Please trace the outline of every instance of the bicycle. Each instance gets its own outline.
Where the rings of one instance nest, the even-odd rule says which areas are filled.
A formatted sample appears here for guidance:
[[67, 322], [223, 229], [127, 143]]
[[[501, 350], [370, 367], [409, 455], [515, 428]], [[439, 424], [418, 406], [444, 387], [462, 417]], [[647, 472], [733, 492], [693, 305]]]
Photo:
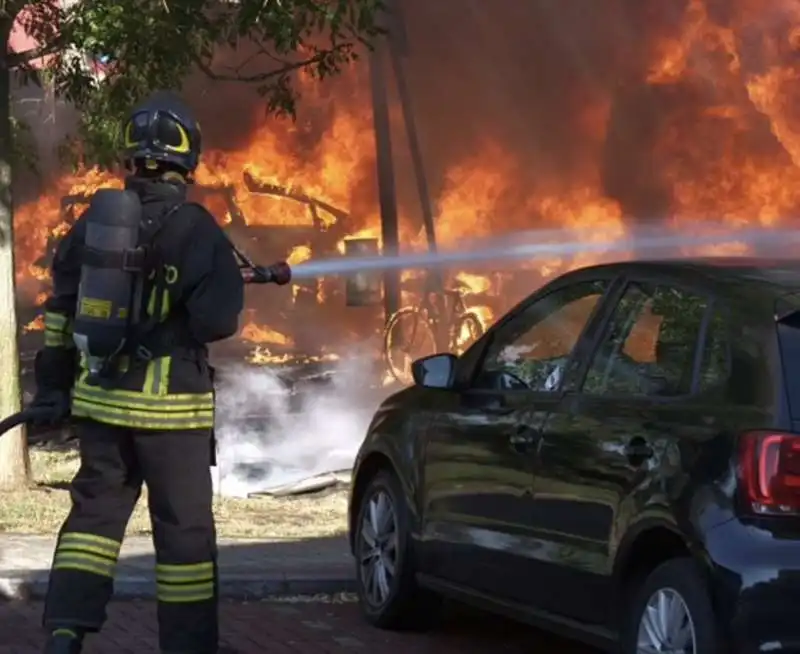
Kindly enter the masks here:
[[[484, 333], [483, 325], [477, 313], [468, 309], [461, 289], [443, 289], [440, 293], [429, 290], [425, 292], [419, 305], [403, 307], [392, 315], [385, 326], [383, 338], [383, 354], [388, 371], [396, 381], [407, 384], [412, 382], [411, 363], [416, 359], [445, 350], [459, 355]], [[443, 301], [439, 307], [434, 299]]]

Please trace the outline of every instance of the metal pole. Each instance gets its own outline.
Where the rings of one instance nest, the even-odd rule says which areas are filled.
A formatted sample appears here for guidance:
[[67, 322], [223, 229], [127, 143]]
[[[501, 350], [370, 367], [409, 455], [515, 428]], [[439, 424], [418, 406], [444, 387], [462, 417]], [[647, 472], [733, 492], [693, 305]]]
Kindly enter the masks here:
[[404, 20], [399, 1], [392, 4], [392, 30], [389, 37], [390, 45], [390, 57], [398, 90], [409, 149], [411, 157], [429, 251], [436, 252], [436, 247], [435, 222], [429, 189], [409, 90], [401, 58], [408, 53], [408, 48]]
[[[370, 57], [370, 71], [373, 115], [376, 149], [377, 173], [383, 247], [384, 255], [393, 256], [399, 253], [399, 225], [391, 140], [391, 131], [385, 73], [384, 57], [385, 45], [382, 41], [375, 45]], [[400, 293], [399, 272], [387, 270], [384, 274], [384, 307], [387, 321], [399, 309]]]
[[[392, 0], [389, 6], [390, 12], [389, 53], [396, 83], [417, 190], [429, 252], [435, 253], [437, 249], [435, 221], [429, 188], [409, 89], [402, 61], [409, 53], [408, 37], [401, 1]], [[446, 298], [443, 293], [445, 287], [442, 271], [437, 268], [427, 273], [425, 279], [425, 292], [434, 291], [434, 302], [440, 317], [447, 314]], [[445, 321], [436, 322], [435, 335], [437, 349], [447, 349], [449, 342], [449, 332]]]

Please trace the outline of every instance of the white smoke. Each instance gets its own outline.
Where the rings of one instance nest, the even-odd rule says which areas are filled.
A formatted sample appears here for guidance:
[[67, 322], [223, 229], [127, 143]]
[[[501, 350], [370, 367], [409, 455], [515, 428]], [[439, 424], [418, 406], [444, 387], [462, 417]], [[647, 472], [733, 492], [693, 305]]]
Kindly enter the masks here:
[[291, 382], [297, 371], [247, 367], [243, 365], [222, 369], [217, 390], [217, 431], [218, 449], [215, 482], [219, 495], [241, 497], [291, 484], [325, 473], [350, 469], [364, 437], [378, 398], [365, 380], [375, 379], [369, 362], [358, 358], [345, 358], [343, 363], [325, 373]]

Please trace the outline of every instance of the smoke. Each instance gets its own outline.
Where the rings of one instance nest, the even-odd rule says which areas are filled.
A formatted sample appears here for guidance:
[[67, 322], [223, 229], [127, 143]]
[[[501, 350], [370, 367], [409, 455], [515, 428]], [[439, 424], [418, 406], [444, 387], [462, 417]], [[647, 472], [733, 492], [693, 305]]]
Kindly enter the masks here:
[[323, 473], [350, 469], [382, 392], [367, 385], [375, 378], [371, 360], [351, 355], [333, 369], [303, 378], [296, 371], [234, 366], [222, 370], [217, 399], [217, 436], [218, 442], [217, 493], [238, 497], [295, 483]]

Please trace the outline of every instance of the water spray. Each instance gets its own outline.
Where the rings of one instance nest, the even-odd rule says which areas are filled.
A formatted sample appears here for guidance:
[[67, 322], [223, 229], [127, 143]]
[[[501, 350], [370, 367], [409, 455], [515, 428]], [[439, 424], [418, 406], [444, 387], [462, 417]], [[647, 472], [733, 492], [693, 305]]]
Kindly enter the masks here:
[[[735, 231], [706, 231], [697, 234], [673, 233], [664, 234], [663, 229], [641, 228], [628, 233], [622, 238], [597, 241], [574, 240], [575, 231], [527, 232], [489, 241], [468, 243], [456, 250], [441, 250], [435, 253], [413, 253], [391, 256], [348, 257], [304, 262], [292, 267], [293, 279], [298, 280], [334, 275], [346, 276], [358, 273], [406, 269], [431, 269], [471, 263], [496, 262], [501, 265], [508, 262], [596, 253], [601, 254], [635, 252], [645, 258], [664, 255], [664, 251], [731, 244], [741, 244], [750, 247], [781, 247], [800, 245], [800, 230], [750, 229]], [[574, 239], [557, 241], [559, 236]]]

